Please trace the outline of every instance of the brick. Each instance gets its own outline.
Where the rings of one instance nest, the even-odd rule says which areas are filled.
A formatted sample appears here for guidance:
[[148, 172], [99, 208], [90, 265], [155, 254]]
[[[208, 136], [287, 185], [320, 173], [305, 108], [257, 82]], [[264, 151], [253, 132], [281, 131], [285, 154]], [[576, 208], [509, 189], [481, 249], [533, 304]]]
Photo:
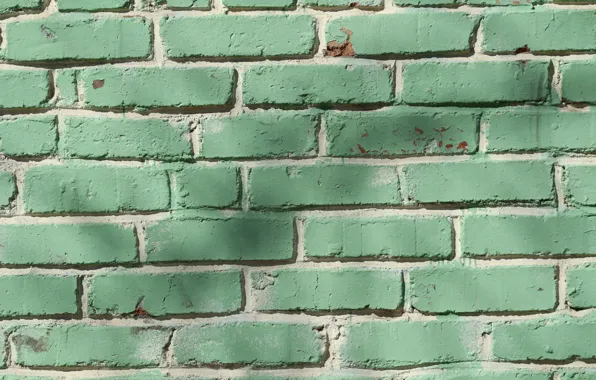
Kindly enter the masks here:
[[467, 53], [471, 51], [470, 40], [478, 18], [462, 12], [432, 12], [413, 10], [402, 13], [348, 16], [334, 19], [327, 24], [326, 33], [327, 41], [343, 42], [348, 38], [342, 28], [352, 32], [350, 41], [357, 56], [371, 56], [387, 54], [456, 53]]
[[318, 115], [311, 113], [304, 113], [272, 111], [248, 113], [230, 117], [212, 118], [201, 121], [202, 131], [202, 142], [200, 156], [207, 158], [238, 158], [303, 157], [316, 155], [317, 141]]
[[0, 206], [4, 207], [9, 206], [11, 201], [14, 199], [16, 191], [16, 187], [13, 173], [9, 172], [0, 171]]
[[591, 316], [577, 318], [561, 315], [543, 319], [501, 322], [493, 323], [492, 336], [492, 346], [494, 358], [499, 361], [524, 361], [563, 360], [575, 360], [590, 359], [596, 355], [596, 347], [592, 342], [591, 338], [596, 332], [596, 323]]
[[[109, 370], [104, 372], [108, 372], [108, 374], [101, 377], [92, 377], [78, 378], [84, 380], [157, 380], [172, 379], [169, 375], [165, 374], [160, 371], [148, 370], [150, 371], [144, 371], [134, 370], [135, 375], [129, 374], [121, 376], [109, 374]], [[183, 380], [206, 380], [208, 379], [190, 377], [192, 378], [172, 378], [174, 379]]]
[[259, 209], [264, 208], [289, 208], [328, 205], [353, 205], [400, 204], [401, 200], [398, 191], [398, 183], [397, 172], [395, 167], [381, 166], [318, 164], [310, 166], [294, 166], [256, 167], [251, 170], [249, 177], [250, 201], [251, 207]]
[[440, 266], [414, 268], [409, 270], [410, 274], [412, 305], [416, 310], [428, 313], [460, 313], [493, 312], [546, 311], [556, 308], [557, 298], [556, 267], [551, 266], [466, 267], [458, 265], [438, 265]]
[[378, 8], [382, 6], [383, 2], [380, 0], [365, 0], [358, 2], [353, 2], [349, 0], [300, 0], [300, 4], [307, 7], [311, 7], [317, 9], [338, 8], [342, 9], [361, 8]]
[[[376, 111], [357, 112], [351, 111], [337, 111], [328, 113], [326, 119], [327, 141], [327, 154], [333, 156], [388, 156], [422, 154], [468, 154], [477, 151], [479, 114], [473, 111], [450, 109], [406, 107], [397, 107]], [[466, 149], [456, 149], [461, 141], [467, 141]]]
[[209, 9], [211, 5], [211, 0], [158, 0], [157, 3], [160, 4], [164, 4], [170, 9]]
[[245, 103], [250, 105], [283, 104], [305, 105], [310, 104], [353, 104], [384, 103], [393, 100], [393, 87], [390, 69], [380, 64], [363, 64], [350, 62], [350, 64], [327, 64], [307, 65], [303, 64], [255, 66], [247, 68], [245, 72], [243, 94]]
[[355, 218], [337, 217], [315, 217], [306, 219], [304, 228], [305, 232], [304, 243], [306, 256], [316, 258], [402, 258], [427, 259], [448, 259], [452, 254], [452, 241], [451, 224], [447, 218], [427, 217], [412, 218], [398, 217]]
[[485, 202], [532, 202], [536, 203], [552, 201], [554, 196], [553, 167], [551, 161], [472, 161], [468, 162], [431, 163], [413, 164], [404, 166], [404, 186], [408, 201], [416, 203]]
[[404, 65], [403, 74], [404, 85], [402, 90], [403, 102], [410, 104], [468, 104], [545, 101], [549, 93], [548, 73], [549, 61], [490, 61], [456, 62], [428, 61], [408, 63]]
[[577, 61], [562, 61], [560, 65], [561, 85], [561, 93], [563, 101], [568, 102], [596, 102], [596, 91], [588, 78], [593, 78], [596, 74], [596, 61], [592, 60], [587, 60]]
[[596, 198], [591, 190], [596, 183], [596, 166], [590, 165], [566, 165], [564, 168], [564, 194], [565, 192], [567, 202], [578, 205], [596, 205]]
[[56, 150], [57, 139], [56, 118], [53, 116], [24, 116], [4, 118], [0, 118], [0, 125], [1, 153], [6, 156], [11, 157], [23, 157], [46, 156], [53, 154]]
[[181, 122], [171, 122], [161, 119], [147, 118], [141, 119], [67, 116], [62, 118], [60, 146], [61, 151], [64, 157], [89, 159], [106, 158], [127, 158], [140, 159], [181, 160], [192, 158], [192, 151], [188, 135], [188, 128], [186, 124]]
[[0, 0], [0, 14], [27, 10], [28, 11], [37, 10], [41, 10], [42, 4], [42, 0]]
[[408, 377], [408, 380], [551, 380], [551, 374], [547, 372], [535, 372], [527, 370], [520, 370], [518, 369], [514, 371], [508, 370], [502, 370], [496, 371], [476, 369], [457, 368], [455, 369], [443, 369], [439, 374], [428, 374]]
[[577, 371], [569, 370], [565, 370], [564, 372], [560, 372], [559, 377], [560, 380], [592, 380], [596, 379], [596, 372], [591, 371], [587, 371], [575, 370]]
[[170, 209], [170, 199], [168, 179], [165, 171], [149, 167], [113, 167], [105, 165], [92, 165], [70, 164], [63, 166], [48, 165], [30, 168], [25, 171], [23, 198], [26, 212], [31, 213], [85, 213], [89, 212], [102, 213], [114, 213], [128, 211], [160, 211]]
[[[179, 365], [186, 365], [217, 364], [221, 365], [242, 364], [260, 367], [280, 367], [301, 364], [320, 364], [323, 359], [324, 343], [323, 336], [312, 325], [296, 323], [238, 322], [202, 324], [182, 327], [175, 335], [172, 344], [174, 361]], [[234, 349], [230, 349], [230, 341], [234, 341]], [[203, 341], [206, 344], [196, 344]]]
[[77, 12], [109, 10], [118, 10], [131, 9], [133, 5], [133, 1], [129, 0], [89, 0], [85, 1], [77, 0], [57, 0], [57, 5], [60, 12], [64, 12], [73, 11]]
[[3, 55], [7, 60], [22, 61], [84, 60], [108, 60], [132, 58], [148, 58], [151, 54], [151, 21], [142, 17], [120, 18], [96, 18], [92, 15], [78, 14], [54, 15], [44, 19], [28, 20], [9, 22], [5, 27], [7, 45]]
[[178, 261], [182, 262], [205, 261], [234, 261], [289, 260], [293, 255], [293, 223], [291, 217], [279, 216], [240, 215], [236, 217], [215, 216], [184, 220], [167, 220], [158, 222], [146, 228], [147, 244], [147, 262], [159, 262]]
[[0, 276], [0, 288], [3, 289], [3, 296], [0, 300], [0, 317], [8, 317], [45, 316], [68, 315], [74, 315], [77, 311], [77, 279], [73, 276], [66, 276], [44, 275], [28, 274], [26, 275], [10, 275]]
[[242, 299], [241, 272], [236, 270], [205, 272], [147, 273], [133, 273], [122, 271], [92, 276], [89, 294], [89, 312], [93, 315], [121, 315], [138, 313], [140, 308], [151, 316], [162, 316], [200, 313], [204, 314], [233, 312], [241, 309]]
[[0, 70], [0, 87], [2, 90], [0, 93], [0, 108], [11, 108], [40, 107], [44, 106], [51, 96], [50, 79], [50, 72], [47, 70], [34, 70], [17, 69], [13, 70]]
[[60, 377], [38, 376], [14, 375], [9, 374], [7, 375], [0, 375], [0, 379], [5, 380], [60, 380]]
[[256, 300], [256, 308], [261, 311], [292, 310], [318, 311], [367, 309], [368, 310], [397, 310], [403, 303], [403, 282], [400, 270], [374, 270], [354, 268], [342, 269], [308, 269], [283, 269], [252, 272], [252, 293]]
[[566, 304], [575, 309], [584, 309], [594, 307], [596, 304], [596, 292], [592, 291], [596, 288], [596, 267], [592, 264], [582, 264], [578, 265], [572, 266], [567, 269], [567, 297]]
[[341, 349], [341, 360], [343, 365], [350, 367], [376, 369], [386, 369], [438, 363], [452, 363], [476, 360], [481, 351], [480, 340], [483, 331], [482, 324], [477, 322], [447, 321], [373, 321], [349, 324], [345, 328], [345, 341]]
[[65, 325], [50, 325], [26, 326], [14, 329], [11, 339], [13, 358], [18, 365], [30, 367], [82, 367], [89, 366], [112, 367], [136, 367], [157, 366], [160, 362], [163, 348], [169, 340], [170, 330], [144, 327], [98, 326], [94, 326], [79, 324]]
[[55, 70], [55, 85], [57, 89], [56, 106], [61, 107], [72, 107], [79, 101], [78, 96], [77, 80], [76, 77], [78, 73], [76, 69]]
[[136, 237], [132, 227], [128, 226], [94, 223], [85, 223], [83, 224], [40, 224], [30, 225], [24, 224], [0, 225], [0, 255], [2, 264], [19, 265], [57, 265], [130, 263], [137, 260]]
[[540, 151], [563, 152], [596, 152], [596, 143], [592, 137], [596, 135], [596, 113], [592, 111], [586, 112], [566, 112], [557, 108], [543, 107], [528, 108], [524, 107], [513, 107], [487, 112], [484, 120], [488, 123], [487, 136], [488, 141], [487, 152], [525, 152]]
[[233, 96], [233, 69], [221, 67], [203, 67], [185, 68], [163, 67], [157, 68], [151, 67], [139, 68], [96, 67], [78, 71], [78, 77], [82, 85], [86, 107], [179, 107], [221, 105], [231, 104]]
[[483, 34], [482, 49], [488, 53], [502, 53], [509, 54], [513, 53], [519, 48], [526, 46], [532, 52], [552, 53], [557, 52], [588, 52], [596, 50], [596, 31], [592, 27], [594, 14], [588, 10], [557, 10], [539, 8], [535, 9], [527, 8], [526, 9], [500, 10], [486, 13], [483, 20]]
[[240, 10], [276, 9], [288, 9], [295, 8], [296, 4], [296, 0], [252, 0], [248, 1], [244, 0], [223, 0], [223, 5], [229, 9]]
[[174, 172], [172, 176], [174, 189], [173, 196], [177, 207], [182, 208], [219, 207], [221, 208], [230, 207], [238, 208], [241, 195], [239, 172], [238, 168], [234, 166], [224, 164], [215, 166], [201, 166], [189, 165], [185, 166], [180, 170]]
[[591, 255], [596, 254], [596, 224], [596, 219], [588, 216], [561, 214], [563, 215], [535, 216], [510, 216], [488, 215], [464, 216], [462, 220], [462, 248], [464, 256], [485, 256], [489, 257], [515, 255], [542, 256], [557, 255]]
[[[263, 16], [245, 15], [214, 15], [203, 17], [176, 16], [163, 18], [161, 22], [161, 34], [167, 56], [173, 58], [202, 57], [264, 57], [314, 54], [313, 50], [315, 45], [315, 26], [314, 17], [307, 15], [267, 15]], [[196, 35], [204, 36], [197, 40]]]

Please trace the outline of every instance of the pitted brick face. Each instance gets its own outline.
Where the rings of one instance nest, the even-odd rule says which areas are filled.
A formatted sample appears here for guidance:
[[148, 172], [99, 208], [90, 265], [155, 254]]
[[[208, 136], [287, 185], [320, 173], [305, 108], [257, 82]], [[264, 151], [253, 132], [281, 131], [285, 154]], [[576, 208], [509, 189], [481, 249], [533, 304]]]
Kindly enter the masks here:
[[596, 380], [596, 216], [596, 111], [596, 0], [0, 0], [0, 347], [0, 380]]

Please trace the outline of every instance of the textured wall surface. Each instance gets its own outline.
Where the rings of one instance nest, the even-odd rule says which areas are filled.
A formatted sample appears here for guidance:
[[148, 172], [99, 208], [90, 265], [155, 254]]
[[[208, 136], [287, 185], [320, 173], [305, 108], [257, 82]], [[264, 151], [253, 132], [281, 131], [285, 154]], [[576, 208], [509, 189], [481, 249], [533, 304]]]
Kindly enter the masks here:
[[0, 348], [0, 380], [132, 379], [241, 380], [596, 380], [596, 244], [596, 111], [596, 10], [596, 4], [521, 0], [296, 0], [53, 0], [0, 0]]

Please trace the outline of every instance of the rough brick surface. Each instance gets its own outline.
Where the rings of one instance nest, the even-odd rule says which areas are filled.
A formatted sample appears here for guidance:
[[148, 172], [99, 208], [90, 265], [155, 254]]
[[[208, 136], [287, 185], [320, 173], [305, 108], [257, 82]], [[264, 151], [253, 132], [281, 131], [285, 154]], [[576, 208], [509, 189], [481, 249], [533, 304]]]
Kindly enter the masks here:
[[596, 380], [596, 279], [596, 110], [596, 0], [0, 0], [0, 380]]
[[162, 273], [150, 274], [132, 273], [121, 271], [95, 276], [91, 280], [89, 299], [90, 313], [99, 315], [145, 314], [156, 316], [199, 313], [204, 314], [212, 314], [233, 312], [240, 309], [242, 301], [241, 276], [238, 271], [233, 271], [186, 273]]
[[[557, 296], [556, 268], [550, 266], [530, 267], [517, 267], [477, 268], [453, 266], [437, 266], [429, 268], [415, 268], [410, 271], [412, 306], [417, 310], [428, 313], [439, 313], [506, 312], [551, 310], [556, 306]], [[474, 294], [473, 298], [465, 295]]]
[[369, 56], [389, 54], [414, 54], [436, 52], [454, 52], [464, 53], [470, 50], [470, 38], [476, 22], [476, 18], [460, 12], [448, 12], [432, 13], [416, 11], [391, 15], [359, 16], [349, 16], [335, 19], [327, 25], [327, 41], [344, 41], [348, 36], [342, 28], [348, 30], [352, 33], [350, 39], [357, 56]]
[[[297, 323], [232, 322], [228, 323], [202, 324], [181, 328], [172, 343], [174, 359], [178, 364], [187, 365], [222, 363], [223, 364], [251, 364], [262, 367], [295, 365], [296, 364], [311, 364], [319, 363], [323, 357], [323, 338], [315, 326]], [[234, 349], [230, 351], [228, 344], [230, 339], [234, 340]], [[209, 342], [205, 346], [196, 342]]]
[[408, 258], [430, 259], [441, 258], [448, 258], [452, 253], [451, 224], [447, 218], [350, 218], [307, 218], [305, 224], [305, 252], [308, 257], [333, 258]]
[[259, 310], [346, 310], [351, 309], [396, 310], [401, 304], [403, 299], [402, 292], [403, 283], [400, 271], [382, 270], [384, 271], [350, 269], [338, 270], [317, 270], [303, 269], [301, 270], [288, 270], [260, 271], [252, 273], [252, 286]]
[[[270, 56], [304, 55], [312, 52], [315, 44], [315, 27], [313, 17], [304, 15], [296, 16], [281, 15], [277, 16], [253, 16], [217, 15], [208, 17], [177, 17], [164, 19], [161, 24], [161, 29], [167, 55], [173, 58], [198, 57], [261, 56], [265, 57]], [[200, 35], [204, 37], [197, 40], [196, 35]]]
[[151, 21], [140, 17], [126, 18], [95, 18], [89, 15], [60, 15], [41, 20], [31, 20], [12, 22], [6, 26], [6, 35], [8, 43], [4, 52], [4, 57], [8, 60], [22, 61], [67, 60], [108, 60], [130, 58], [147, 58], [151, 53]]

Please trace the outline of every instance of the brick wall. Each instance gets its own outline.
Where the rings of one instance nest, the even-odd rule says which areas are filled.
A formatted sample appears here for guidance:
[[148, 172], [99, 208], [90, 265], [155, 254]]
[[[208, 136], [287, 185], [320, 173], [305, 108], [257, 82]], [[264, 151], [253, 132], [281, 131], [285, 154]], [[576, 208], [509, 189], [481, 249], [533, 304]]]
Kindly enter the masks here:
[[152, 3], [136, 0], [0, 0], [0, 346], [0, 380], [130, 379], [357, 380], [596, 380], [596, 265], [596, 114], [590, 106], [596, 99], [596, 6], [571, 1], [548, 5], [528, 0], [283, 0], [171, 0]]

